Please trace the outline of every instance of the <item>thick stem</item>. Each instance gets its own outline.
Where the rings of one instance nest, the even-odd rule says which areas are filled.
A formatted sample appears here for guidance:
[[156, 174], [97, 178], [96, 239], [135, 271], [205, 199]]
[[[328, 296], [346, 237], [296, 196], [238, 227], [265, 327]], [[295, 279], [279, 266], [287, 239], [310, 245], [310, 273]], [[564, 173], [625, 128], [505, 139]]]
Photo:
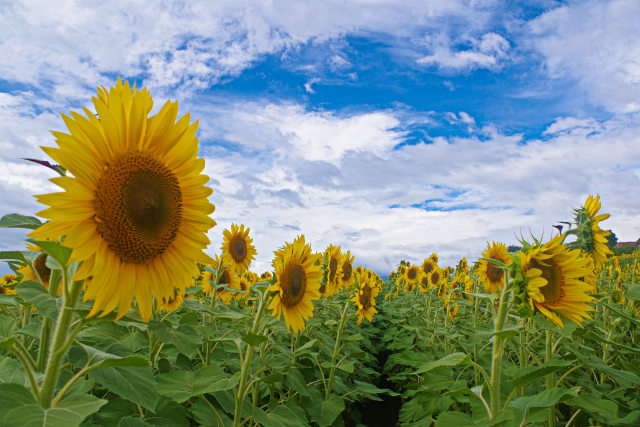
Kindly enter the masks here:
[[51, 351], [49, 356], [44, 379], [41, 387], [40, 400], [42, 407], [46, 409], [50, 407], [59, 373], [61, 362], [66, 353], [67, 347], [67, 336], [76, 304], [82, 288], [83, 281], [73, 281], [68, 292], [66, 290], [66, 276], [64, 279], [65, 293], [64, 304], [59, 314], [55, 330]]
[[[237, 390], [234, 415], [234, 427], [237, 427], [241, 425], [241, 411], [243, 402], [247, 392], [247, 388], [246, 384], [249, 372], [249, 369], [254, 346], [248, 343], [244, 359], [239, 351], [242, 366], [240, 380]], [[251, 334], [258, 334], [260, 323], [265, 306], [266, 292], [264, 293], [260, 293], [259, 304], [257, 312], [251, 330]]]
[[331, 392], [332, 384], [336, 368], [336, 361], [340, 348], [340, 342], [347, 314], [349, 307], [349, 300], [347, 300], [344, 307], [338, 329], [337, 334], [336, 340], [332, 357], [332, 366], [330, 369], [330, 373], [325, 391], [325, 402], [329, 397]]
[[501, 365], [504, 347], [504, 338], [499, 334], [503, 329], [508, 309], [510, 292], [508, 290], [508, 284], [505, 276], [505, 284], [502, 290], [499, 308], [494, 324], [493, 347], [492, 357], [491, 380], [490, 388], [491, 392], [491, 407], [492, 417], [497, 416], [500, 406]]
[[[37, 369], [40, 373], [44, 370], [47, 359], [49, 355], [49, 348], [51, 340], [51, 332], [52, 320], [46, 316], [43, 321], [40, 337], [40, 346], [37, 363]], [[49, 294], [56, 299], [61, 274], [60, 270], [54, 269], [51, 273], [49, 287]]]
[[[553, 352], [552, 337], [552, 331], [546, 329], [546, 343], [545, 362], [548, 363], [551, 361]], [[548, 423], [549, 427], [553, 427], [555, 424], [555, 407], [551, 406], [548, 411]], [[546, 382], [546, 389], [548, 390], [552, 389], [555, 385], [555, 373], [551, 373], [547, 375]]]

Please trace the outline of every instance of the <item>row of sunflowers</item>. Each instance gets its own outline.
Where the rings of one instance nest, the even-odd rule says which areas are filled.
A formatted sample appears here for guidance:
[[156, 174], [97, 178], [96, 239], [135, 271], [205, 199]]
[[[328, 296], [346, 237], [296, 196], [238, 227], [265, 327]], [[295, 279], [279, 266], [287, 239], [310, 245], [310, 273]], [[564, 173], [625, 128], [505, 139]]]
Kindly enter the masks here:
[[610, 257], [599, 197], [590, 196], [575, 212], [567, 230], [545, 242], [534, 238], [512, 253], [503, 244], [492, 242], [471, 267], [464, 257], [455, 267], [440, 267], [435, 253], [420, 263], [401, 262], [386, 280], [355, 262], [355, 256], [335, 245], [315, 253], [302, 235], [273, 252], [272, 271], [252, 272], [251, 265], [257, 254], [248, 227], [234, 224], [224, 232], [221, 251], [212, 257], [205, 252], [214, 223], [203, 159], [198, 158], [197, 122], [191, 123], [189, 113], [178, 119], [178, 102], [167, 102], [151, 117], [153, 102], [149, 92], [118, 80], [114, 88], [99, 88], [93, 110], [62, 116], [70, 133], [54, 132], [58, 148], [42, 147], [57, 164], [39, 161], [61, 175], [51, 180], [64, 191], [36, 197], [48, 207], [37, 215], [49, 221], [13, 214], [1, 218], [0, 226], [31, 229], [26, 250], [0, 253], [14, 271], [0, 281], [0, 389], [7, 398], [0, 402], [0, 425], [301, 425], [414, 424], [512, 425], [601, 422], [610, 424], [635, 422], [640, 416], [637, 399], [640, 376], [637, 366], [638, 256]]

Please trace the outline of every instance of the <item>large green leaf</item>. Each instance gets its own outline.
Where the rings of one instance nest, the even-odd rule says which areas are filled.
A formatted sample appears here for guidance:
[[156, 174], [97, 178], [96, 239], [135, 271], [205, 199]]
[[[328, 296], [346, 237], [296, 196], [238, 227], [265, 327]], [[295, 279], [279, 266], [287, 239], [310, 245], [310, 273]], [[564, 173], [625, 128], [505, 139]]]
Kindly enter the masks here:
[[7, 412], [3, 419], [3, 425], [10, 426], [35, 427], [76, 427], [88, 416], [98, 411], [107, 401], [94, 396], [86, 395], [72, 395], [58, 403], [54, 408], [44, 409], [38, 404], [34, 403], [17, 407]]
[[419, 374], [427, 372], [437, 368], [444, 367], [453, 367], [453, 366], [470, 364], [471, 360], [470, 356], [464, 353], [452, 353], [438, 360], [434, 361], [428, 362], [420, 367], [417, 371], [413, 372], [413, 374]]
[[39, 282], [29, 280], [19, 284], [16, 288], [18, 295], [30, 304], [36, 307], [41, 314], [53, 320], [57, 319], [58, 313], [58, 299], [51, 296], [46, 288]]
[[638, 301], [640, 301], [640, 285], [636, 285], [636, 286], [631, 287], [625, 294], [626, 297], [633, 300]]
[[89, 372], [90, 377], [114, 393], [124, 398], [140, 405], [152, 411], [154, 410], [159, 395], [156, 390], [157, 386], [150, 367], [127, 367], [109, 366], [96, 369]]
[[308, 424], [307, 418], [303, 410], [296, 406], [291, 406], [279, 405], [267, 412], [259, 408], [253, 408], [253, 415], [256, 421], [261, 425], [267, 427], [271, 427], [288, 426], [295, 427]]
[[264, 335], [258, 335], [251, 333], [247, 333], [242, 339], [244, 342], [252, 346], [257, 346], [263, 342], [267, 341], [268, 338]]
[[172, 372], [164, 374], [159, 374], [156, 378], [158, 389], [158, 393], [168, 397], [179, 403], [181, 403], [193, 397], [198, 395], [231, 389], [239, 383], [239, 372], [232, 376], [224, 372], [221, 367], [213, 366], [208, 366], [195, 371], [186, 371]]
[[332, 424], [340, 414], [344, 411], [345, 407], [344, 400], [334, 394], [330, 395], [328, 400], [306, 400], [305, 408], [310, 416], [317, 422], [320, 427], [326, 427]]
[[521, 369], [518, 372], [518, 376], [510, 380], [514, 387], [519, 388], [524, 386], [532, 382], [545, 377], [549, 374], [576, 363], [575, 361], [563, 360], [552, 360], [539, 366]]
[[5, 228], [24, 228], [33, 230], [37, 228], [43, 224], [39, 219], [31, 216], [26, 216], [14, 213], [5, 215], [0, 219], [0, 227]]
[[179, 351], [188, 356], [194, 354], [202, 341], [201, 337], [196, 332], [194, 328], [188, 325], [180, 325], [175, 327], [167, 322], [160, 322], [152, 319], [148, 326], [149, 330], [159, 338], [163, 343], [174, 345]]
[[59, 263], [59, 266], [66, 266], [73, 249], [63, 246], [59, 243], [51, 241], [39, 241], [31, 239], [28, 239], [29, 242], [41, 248], [42, 250]]
[[102, 351], [96, 348], [80, 343], [77, 347], [72, 347], [69, 353], [69, 357], [74, 366], [79, 367], [86, 365], [94, 365], [94, 369], [99, 368], [112, 366], [127, 367], [140, 367], [149, 366], [149, 362], [146, 357], [139, 355], [120, 356]]
[[610, 400], [605, 400], [588, 395], [581, 395], [567, 401], [567, 403], [593, 415], [597, 420], [601, 420], [610, 425], [630, 425], [640, 418], [640, 410], [636, 410], [628, 414], [624, 418], [619, 418], [618, 413], [619, 409], [617, 404]]
[[0, 259], [3, 260], [8, 260], [25, 261], [24, 254], [20, 251], [0, 251]]
[[[37, 403], [31, 391], [24, 386], [19, 384], [6, 383], [4, 384], [0, 384], [0, 403], [0, 417], [1, 417], [12, 409], [19, 407]], [[1, 422], [0, 425], [4, 425]]]
[[9, 383], [18, 384], [26, 386], [28, 385], [28, 381], [23, 367], [17, 360], [4, 356], [0, 356], [0, 383]]
[[435, 424], [436, 427], [448, 427], [452, 426], [461, 427], [476, 427], [477, 425], [470, 416], [460, 412], [442, 412], [438, 417]]
[[576, 387], [569, 389], [557, 388], [553, 388], [534, 395], [522, 397], [512, 400], [508, 406], [522, 410], [526, 418], [545, 408], [548, 408], [558, 404], [558, 403], [577, 396], [580, 389], [580, 387]]

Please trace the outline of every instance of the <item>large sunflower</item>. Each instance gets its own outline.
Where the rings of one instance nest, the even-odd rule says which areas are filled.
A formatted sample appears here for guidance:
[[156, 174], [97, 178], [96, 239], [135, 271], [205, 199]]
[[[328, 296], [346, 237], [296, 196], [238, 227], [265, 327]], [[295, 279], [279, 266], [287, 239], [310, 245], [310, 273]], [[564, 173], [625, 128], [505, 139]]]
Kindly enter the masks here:
[[374, 314], [379, 313], [375, 307], [376, 304], [375, 299], [380, 292], [380, 288], [368, 280], [365, 279], [360, 282], [358, 287], [355, 292], [355, 296], [350, 301], [354, 302], [358, 308], [357, 312], [358, 316], [358, 325], [362, 322], [365, 317], [370, 323]]
[[202, 251], [210, 242], [205, 232], [216, 224], [209, 216], [215, 207], [206, 199], [213, 191], [205, 185], [210, 179], [202, 173], [206, 162], [198, 157], [197, 122], [191, 124], [189, 113], [176, 121], [179, 103], [167, 101], [156, 115], [148, 117], [154, 103], [147, 89], [137, 90], [118, 79], [116, 86], [108, 89], [101, 87], [93, 101], [97, 115], [84, 107], [85, 117], [72, 111], [72, 117], [62, 116], [70, 133], [54, 132], [59, 148], [43, 147], [44, 151], [73, 175], [54, 178], [50, 180], [63, 188], [64, 192], [38, 196], [39, 202], [51, 206], [37, 215], [51, 220], [30, 234], [32, 238], [56, 240], [65, 235], [64, 245], [72, 249], [70, 260], [83, 263], [73, 278], [78, 281], [92, 276], [84, 295], [85, 300], [95, 299], [90, 316], [102, 310], [105, 315], [119, 306], [117, 319], [125, 314], [135, 296], [142, 318], [148, 320], [151, 315], [153, 294], [157, 299], [173, 297], [174, 285], [180, 286], [199, 274], [196, 262], [208, 263], [212, 260]]
[[333, 295], [339, 292], [343, 272], [343, 266], [341, 250], [340, 246], [335, 246], [330, 244], [325, 251], [324, 255], [326, 258], [326, 295]]
[[319, 288], [322, 275], [322, 268], [319, 262], [319, 255], [312, 253], [310, 245], [305, 243], [305, 238], [301, 235], [292, 243], [285, 243], [283, 248], [274, 252], [276, 256], [273, 261], [275, 272], [276, 282], [267, 289], [276, 293], [273, 297], [268, 309], [272, 310], [272, 315], [279, 317], [282, 313], [287, 328], [296, 333], [305, 329], [305, 320], [313, 316], [314, 307], [311, 301], [320, 298]]
[[[479, 281], [493, 294], [497, 293], [498, 289], [502, 289], [505, 281], [505, 271], [492, 262], [484, 260], [479, 260], [479, 266], [477, 272]], [[501, 262], [506, 265], [510, 265], [512, 261], [505, 244], [493, 242], [490, 245], [487, 241], [487, 249], [482, 252], [482, 258], [490, 258]]]
[[592, 290], [592, 286], [582, 280], [588, 273], [588, 264], [586, 258], [580, 258], [580, 250], [571, 250], [562, 243], [565, 235], [559, 235], [543, 245], [519, 253], [519, 260], [526, 286], [526, 290], [530, 300], [530, 304], [547, 317], [555, 324], [562, 328], [563, 324], [559, 315], [571, 320], [580, 325], [585, 318], [591, 318], [587, 312], [595, 310], [589, 303], [593, 302], [595, 298], [587, 294]]
[[578, 239], [574, 246], [581, 248], [587, 253], [592, 256], [596, 264], [606, 261], [608, 255], [614, 254], [607, 246], [607, 237], [611, 232], [603, 230], [598, 226], [600, 222], [609, 218], [610, 214], [598, 214], [601, 207], [600, 198], [599, 194], [595, 196], [589, 195], [583, 207], [579, 209], [575, 210], [575, 220], [577, 227], [575, 231]]
[[251, 262], [257, 253], [249, 235], [250, 228], [245, 229], [243, 225], [239, 226], [233, 223], [230, 230], [225, 229], [223, 233], [224, 239], [222, 246], [223, 256], [225, 264], [230, 265], [240, 275], [248, 271]]

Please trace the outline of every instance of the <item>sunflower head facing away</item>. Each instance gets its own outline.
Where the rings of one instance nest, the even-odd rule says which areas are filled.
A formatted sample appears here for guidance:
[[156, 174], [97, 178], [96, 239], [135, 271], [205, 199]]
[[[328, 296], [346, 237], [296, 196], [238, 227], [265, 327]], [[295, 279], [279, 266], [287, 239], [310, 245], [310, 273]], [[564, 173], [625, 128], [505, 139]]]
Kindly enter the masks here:
[[85, 116], [74, 112], [62, 116], [70, 133], [53, 132], [59, 148], [43, 147], [44, 152], [69, 171], [69, 175], [51, 179], [63, 192], [36, 196], [40, 202], [51, 207], [37, 214], [50, 220], [29, 235], [38, 240], [56, 240], [65, 235], [64, 245], [72, 249], [70, 260], [82, 263], [73, 279], [80, 280], [91, 277], [84, 295], [85, 300], [95, 299], [90, 316], [102, 310], [103, 316], [118, 307], [117, 319], [122, 317], [130, 307], [134, 296], [143, 319], [148, 320], [151, 316], [153, 295], [157, 300], [172, 298], [175, 286], [183, 284], [199, 274], [196, 262], [207, 263], [212, 260], [202, 251], [210, 242], [205, 233], [216, 224], [209, 216], [215, 207], [206, 199], [213, 191], [205, 186], [209, 178], [201, 173], [206, 163], [198, 157], [197, 122], [191, 124], [189, 113], [177, 120], [178, 103], [167, 101], [157, 114], [149, 117], [154, 102], [147, 88], [138, 90], [119, 78], [114, 88], [98, 88], [98, 95], [92, 99], [97, 115], [84, 107]]
[[276, 282], [267, 289], [275, 293], [267, 309], [272, 310], [272, 315], [279, 317], [283, 315], [287, 329], [292, 330], [295, 334], [305, 329], [305, 320], [313, 316], [314, 309], [312, 301], [320, 298], [319, 286], [322, 275], [321, 265], [319, 263], [319, 256], [311, 252], [311, 246], [305, 243], [305, 238], [301, 235], [295, 239], [293, 243], [285, 243], [284, 247], [274, 252], [276, 256], [273, 261], [275, 272]]
[[585, 318], [591, 318], [588, 312], [595, 310], [589, 303], [594, 302], [594, 298], [588, 294], [593, 289], [591, 285], [584, 282], [583, 278], [588, 275], [588, 259], [580, 257], [580, 250], [572, 250], [562, 243], [565, 235], [558, 235], [543, 245], [537, 244], [532, 246], [526, 245], [524, 249], [517, 254], [515, 269], [514, 281], [516, 300], [527, 298], [531, 307], [540, 312], [558, 326], [563, 328], [563, 323], [560, 316], [571, 320], [580, 325]]
[[230, 265], [237, 274], [240, 275], [248, 271], [251, 263], [257, 253], [254, 245], [252, 244], [252, 240], [249, 236], [249, 228], [245, 229], [244, 225], [231, 224], [231, 230], [223, 230], [224, 240], [221, 248], [223, 254], [223, 258], [226, 265]]
[[600, 198], [599, 194], [595, 196], [589, 195], [583, 207], [574, 210], [574, 221], [576, 224], [576, 229], [570, 232], [576, 234], [577, 238], [576, 242], [573, 242], [572, 247], [576, 247], [591, 255], [597, 265], [607, 260], [607, 256], [614, 254], [607, 245], [607, 237], [611, 232], [603, 230], [598, 226], [600, 222], [609, 218], [610, 214], [598, 214], [601, 207]]
[[348, 250], [342, 257], [342, 272], [340, 280], [342, 287], [347, 289], [352, 287], [354, 283], [354, 278], [355, 278], [353, 265], [354, 261], [354, 257]]
[[[506, 275], [505, 271], [497, 265], [487, 260], [479, 260], [479, 266], [477, 270], [478, 278], [479, 280], [489, 292], [494, 294], [503, 288]], [[508, 252], [506, 245], [502, 243], [491, 242], [492, 244], [487, 243], [487, 249], [482, 252], [482, 258], [490, 258], [501, 262], [507, 265], [511, 265], [512, 259]]]

